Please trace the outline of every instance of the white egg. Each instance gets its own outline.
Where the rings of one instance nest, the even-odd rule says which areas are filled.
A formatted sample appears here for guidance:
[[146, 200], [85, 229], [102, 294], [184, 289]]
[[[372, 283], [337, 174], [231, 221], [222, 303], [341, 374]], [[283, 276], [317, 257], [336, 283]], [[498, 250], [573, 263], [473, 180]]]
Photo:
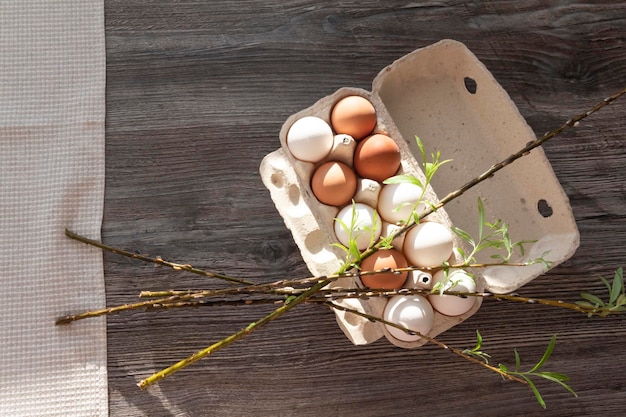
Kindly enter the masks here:
[[[464, 314], [474, 306], [476, 297], [449, 295], [442, 295], [432, 294], [428, 296], [430, 302], [435, 309], [442, 314], [449, 316], [456, 316]], [[444, 290], [463, 292], [476, 292], [476, 285], [474, 279], [464, 271], [458, 270], [450, 271], [448, 283], [444, 286]], [[445, 276], [444, 271], [439, 271], [433, 275], [433, 284], [441, 282], [445, 280]]]
[[359, 203], [355, 203], [344, 207], [339, 212], [334, 223], [334, 228], [336, 236], [339, 242], [348, 247], [350, 239], [355, 240], [358, 250], [365, 250], [370, 244], [371, 240], [377, 241], [381, 233], [381, 221], [373, 208], [365, 204]]
[[[428, 334], [432, 328], [434, 321], [434, 312], [432, 307], [426, 298], [419, 295], [413, 295], [411, 296], [395, 296], [389, 299], [384, 311], [383, 318], [387, 321], [398, 324], [423, 335]], [[399, 340], [409, 342], [420, 340], [420, 336], [414, 334], [410, 334], [397, 328], [385, 324], [387, 330], [393, 337]]]
[[[409, 220], [416, 204], [422, 195], [422, 188], [414, 184], [408, 183], [401, 183], [397, 184], [387, 184], [383, 186], [379, 196], [377, 209], [383, 219], [390, 223], [396, 223]], [[418, 213], [425, 207], [420, 203], [417, 208]]]
[[441, 265], [445, 261], [449, 259], [453, 252], [453, 237], [448, 227], [440, 223], [434, 222], [424, 222], [417, 225], [408, 231], [403, 242], [403, 252], [410, 264], [417, 266], [428, 267]]
[[294, 157], [300, 160], [310, 162], [319, 162], [327, 156], [333, 147], [334, 141], [334, 136], [331, 127], [325, 121], [320, 118], [312, 116], [307, 116], [297, 120], [293, 123], [288, 132], [286, 140], [287, 146]]

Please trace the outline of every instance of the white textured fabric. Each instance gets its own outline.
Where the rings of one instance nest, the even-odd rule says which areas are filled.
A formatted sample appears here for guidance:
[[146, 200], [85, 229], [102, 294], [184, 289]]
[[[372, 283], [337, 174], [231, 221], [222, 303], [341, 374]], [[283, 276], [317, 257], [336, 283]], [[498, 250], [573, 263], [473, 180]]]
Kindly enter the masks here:
[[107, 416], [108, 410], [106, 355], [106, 324], [103, 318], [86, 320], [66, 326], [54, 326], [54, 319], [67, 313], [102, 307], [105, 301], [102, 256], [100, 251], [64, 237], [64, 229], [68, 228], [93, 238], [99, 238], [102, 217], [104, 186], [104, 163], [105, 65], [103, 0], [0, 0], [0, 300], [0, 416]]

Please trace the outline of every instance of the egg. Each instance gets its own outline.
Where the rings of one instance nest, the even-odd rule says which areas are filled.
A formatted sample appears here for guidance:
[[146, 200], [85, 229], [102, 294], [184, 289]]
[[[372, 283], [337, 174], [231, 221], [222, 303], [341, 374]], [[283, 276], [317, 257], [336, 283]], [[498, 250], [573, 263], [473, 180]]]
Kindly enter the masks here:
[[337, 102], [334, 106], [331, 112], [331, 124], [336, 133], [341, 134], [347, 134], [351, 136], [356, 140], [360, 140], [370, 134], [374, 129], [376, 125], [376, 113], [374, 107], [370, 101], [363, 97], [359, 96], [347, 96]]
[[448, 227], [440, 223], [434, 222], [423, 222], [410, 229], [406, 234], [403, 243], [403, 252], [410, 264], [417, 266], [428, 267], [441, 265], [445, 261], [449, 259], [453, 252], [453, 237]]
[[[410, 296], [395, 296], [390, 298], [384, 310], [383, 317], [386, 321], [398, 324], [416, 332], [418, 332], [424, 335], [428, 334], [432, 328], [434, 321], [434, 312], [432, 306], [425, 297], [418, 295]], [[414, 334], [409, 334], [404, 331], [386, 324], [385, 326], [390, 335], [399, 340], [409, 342], [420, 340], [421, 336]]]
[[360, 141], [357, 146], [354, 155], [354, 168], [361, 177], [375, 180], [381, 182], [392, 176], [398, 171], [401, 161], [401, 156], [399, 148], [395, 141], [391, 137], [381, 134], [375, 134]]
[[405, 222], [409, 220], [414, 209], [419, 213], [425, 207], [421, 202], [416, 208], [415, 206], [422, 195], [422, 188], [415, 184], [411, 183], [400, 183], [396, 184], [385, 184], [382, 188], [379, 195], [377, 210], [381, 217], [387, 222], [392, 223]]
[[[459, 296], [447, 294], [444, 295], [432, 294], [427, 297], [434, 309], [443, 314], [449, 316], [458, 316], [463, 314], [470, 310], [476, 302], [475, 297], [467, 296]], [[449, 273], [449, 281], [444, 285], [444, 290], [462, 292], [476, 292], [476, 284], [473, 278], [464, 271], [460, 270], [454, 270]], [[444, 271], [439, 271], [433, 275], [433, 284], [445, 281], [445, 275]]]
[[[379, 250], [366, 258], [361, 263], [361, 271], [374, 271], [389, 268], [393, 269], [398, 268], [407, 268], [407, 262], [402, 253], [394, 249]], [[361, 281], [367, 288], [388, 289], [401, 289], [407, 277], [407, 272], [397, 273], [389, 272], [372, 275], [365, 275], [361, 277]]]
[[333, 206], [342, 206], [348, 203], [356, 192], [357, 182], [356, 176], [350, 167], [341, 162], [334, 161], [330, 161], [324, 163], [317, 168], [313, 174], [311, 182], [311, 187], [314, 194], [319, 201], [325, 204]]
[[290, 128], [287, 134], [286, 139], [287, 147], [294, 157], [300, 160], [308, 162], [318, 162], [324, 159], [328, 155], [332, 148], [334, 143], [334, 135], [331, 128], [325, 120], [314, 116], [306, 116], [295, 121]]
[[355, 203], [344, 207], [338, 213], [334, 222], [334, 230], [338, 241], [345, 246], [349, 247], [350, 238], [354, 240], [358, 249], [361, 250], [366, 250], [372, 240], [376, 241], [380, 236], [382, 226], [379, 218], [372, 207], [361, 203]]

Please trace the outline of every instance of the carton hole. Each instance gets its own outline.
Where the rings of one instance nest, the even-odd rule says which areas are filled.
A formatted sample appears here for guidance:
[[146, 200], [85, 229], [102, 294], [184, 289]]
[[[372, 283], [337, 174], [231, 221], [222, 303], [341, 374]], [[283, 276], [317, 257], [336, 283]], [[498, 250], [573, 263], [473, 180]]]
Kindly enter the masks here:
[[537, 204], [538, 210], [541, 215], [545, 218], [549, 217], [553, 214], [553, 210], [552, 208], [545, 199], [540, 199]]
[[298, 186], [294, 184], [293, 184], [289, 187], [288, 194], [291, 203], [295, 206], [299, 204], [301, 195], [300, 190]]
[[475, 94], [477, 90], [477, 84], [475, 80], [473, 78], [469, 77], [465, 77], [464, 80], [464, 84], [467, 91], [471, 94]]
[[304, 244], [307, 250], [312, 254], [316, 254], [322, 251], [324, 247], [325, 235], [321, 230], [316, 230], [306, 235]]
[[284, 178], [282, 174], [277, 172], [275, 173], [273, 173], [270, 178], [273, 185], [278, 188], [282, 188], [284, 184]]

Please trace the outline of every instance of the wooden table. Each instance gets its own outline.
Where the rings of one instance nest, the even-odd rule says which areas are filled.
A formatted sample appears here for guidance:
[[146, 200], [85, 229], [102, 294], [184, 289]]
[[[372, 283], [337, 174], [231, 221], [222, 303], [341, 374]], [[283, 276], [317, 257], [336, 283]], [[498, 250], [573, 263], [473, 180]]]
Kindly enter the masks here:
[[[626, 3], [611, 1], [576, 2], [462, 1], [421, 2], [243, 1], [170, 1], [106, 0], [107, 61], [106, 192], [102, 238], [105, 243], [262, 282], [310, 275], [257, 173], [262, 157], [279, 147], [278, 133], [285, 118], [344, 86], [367, 88], [380, 69], [415, 49], [448, 37], [465, 43], [489, 69], [511, 97], [538, 136], [624, 87], [626, 79]], [[514, 347], [528, 365], [538, 360], [553, 334], [558, 334], [557, 345], [546, 369], [569, 374], [577, 399], [555, 384], [538, 382], [549, 409], [543, 411], [527, 387], [513, 383], [431, 345], [410, 351], [396, 348], [384, 339], [367, 346], [354, 347], [338, 328], [330, 310], [310, 305], [301, 306], [258, 332], [143, 392], [136, 387], [138, 381], [247, 325], [271, 311], [273, 306], [203, 308], [121, 314], [108, 317], [108, 360], [111, 416], [521, 416], [624, 415], [626, 400], [623, 384], [626, 328], [621, 317], [598, 319], [559, 309], [487, 301], [471, 319], [441, 335], [440, 340], [457, 347], [472, 347], [478, 328], [494, 363], [514, 364]], [[626, 101], [622, 99], [546, 145], [544, 150], [570, 199], [582, 237], [576, 256], [520, 290], [524, 295], [575, 301], [581, 291], [603, 293], [599, 274], [610, 278], [617, 267], [626, 265], [626, 139], [623, 132]], [[133, 302], [140, 290], [202, 288], [217, 285], [201, 277], [104, 254], [108, 305]]]

